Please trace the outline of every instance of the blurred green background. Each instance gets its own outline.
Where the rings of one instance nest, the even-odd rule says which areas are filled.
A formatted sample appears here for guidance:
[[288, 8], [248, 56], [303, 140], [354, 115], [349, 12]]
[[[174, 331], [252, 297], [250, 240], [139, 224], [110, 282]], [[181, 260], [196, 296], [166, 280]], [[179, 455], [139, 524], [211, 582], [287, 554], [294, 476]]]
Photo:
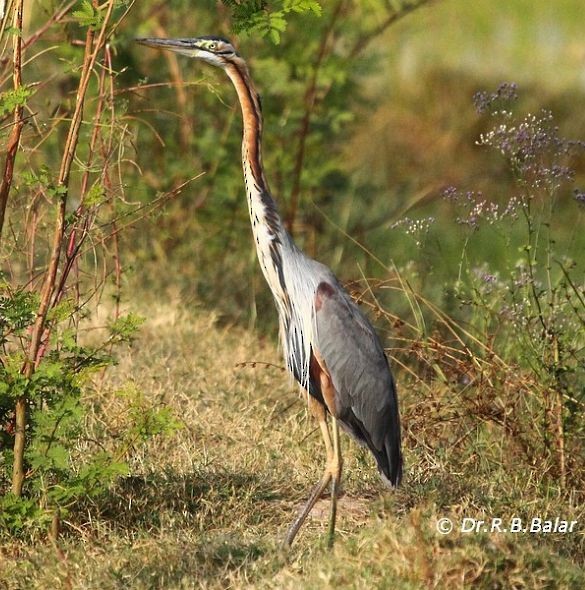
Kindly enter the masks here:
[[[401, 19], [365, 45], [359, 55], [348, 59], [348, 48], [385, 22], [384, 2], [349, 2], [331, 27], [333, 35], [317, 74], [317, 102], [311, 115], [301, 179], [299, 211], [294, 224], [295, 237], [312, 254], [332, 265], [343, 280], [365, 277], [383, 277], [388, 273], [366, 250], [376, 255], [386, 267], [407, 265], [436, 302], [444, 298], [444, 283], [455, 276], [468, 231], [452, 222], [457, 213], [439, 198], [443, 188], [452, 184], [464, 190], [482, 190], [489, 199], [504, 202], [517, 191], [503, 158], [475, 145], [479, 134], [490, 126], [489, 118], [476, 115], [471, 97], [480, 89], [493, 90], [505, 80], [519, 85], [518, 113], [537, 112], [542, 107], [552, 109], [563, 137], [578, 138], [585, 135], [585, 115], [580, 106], [585, 86], [585, 42], [578, 27], [583, 8], [580, 1], [544, 2], [453, 1], [434, 2]], [[239, 160], [240, 118], [233, 89], [221, 73], [179, 56], [174, 80], [190, 83], [182, 97], [174, 88], [154, 88], [144, 92], [142, 100], [132, 97], [129, 110], [149, 123], [138, 130], [136, 159], [150, 188], [164, 191], [186, 177], [205, 171], [143, 236], [138, 255], [142, 275], [149, 268], [153, 288], [181, 288], [181, 295], [211, 305], [230, 318], [256, 322], [257, 307], [270, 303], [256, 264], [244, 202]], [[292, 19], [280, 45], [246, 35], [237, 40], [262, 95], [265, 114], [265, 162], [269, 180], [285, 217], [289, 209], [305, 96], [319, 53], [320, 41], [332, 18], [330, 6], [321, 18], [303, 15]], [[208, 10], [198, 8], [188, 19], [180, 17], [181, 3], [173, 3], [143, 21], [125, 35], [186, 36], [215, 32], [229, 35], [229, 24], [219, 17], [212, 2]], [[124, 74], [125, 80], [161, 83], [173, 79], [168, 67], [174, 59], [140, 47], [124, 46], [119, 52], [130, 52], [132, 64]], [[480, 230], [470, 244], [470, 256], [477, 266], [485, 261], [497, 271], [510, 252], [509, 236], [490, 228]], [[573, 252], [581, 251], [585, 242], [571, 230], [582, 218], [567, 187], [556, 217], [568, 227], [565, 236]], [[416, 219], [432, 216], [437, 219], [420, 245], [393, 225], [405, 216]], [[160, 264], [177, 268], [172, 280], [157, 281]], [[583, 180], [583, 159], [576, 162], [578, 182]], [[181, 23], [194, 23], [186, 31]]]
[[[331, 265], [342, 280], [389, 277], [394, 266], [411, 279], [418, 290], [454, 314], [448, 287], [458, 275], [464, 245], [470, 268], [485, 264], [493, 272], [504, 271], [523, 236], [521, 227], [482, 228], [470, 238], [468, 230], [454, 222], [458, 213], [439, 197], [446, 186], [483, 191], [486, 198], [504, 204], [519, 191], [507, 164], [498, 154], [476, 145], [477, 139], [493, 122], [475, 112], [472, 99], [477, 90], [494, 90], [503, 81], [518, 83], [520, 97], [514, 108], [521, 114], [550, 108], [559, 124], [561, 137], [585, 137], [585, 42], [581, 29], [583, 6], [580, 0], [538, 1], [476, 1], [450, 0], [430, 2], [386, 27], [385, 22], [397, 2], [362, 0], [323, 3], [323, 15], [291, 13], [279, 45], [255, 33], [234, 35], [232, 13], [223, 3], [174, 1], [163, 3], [134, 3], [112, 39], [113, 67], [118, 74], [109, 122], [118, 131], [117, 209], [123, 213], [140, 203], [147, 203], [200, 174], [175, 197], [123, 235], [124, 284], [128, 295], [138, 291], [154, 298], [178, 297], [190, 304], [213, 308], [226, 320], [264, 327], [275, 323], [270, 298], [258, 268], [249, 229], [240, 166], [241, 120], [233, 89], [223, 73], [181, 57], [134, 45], [134, 37], [218, 34], [233, 37], [250, 65], [263, 101], [265, 117], [264, 158], [268, 178], [284, 218], [291, 222], [295, 237], [310, 254]], [[70, 109], [79, 53], [80, 26], [70, 20], [53, 28], [35, 46], [35, 57], [24, 70], [28, 82], [43, 80], [42, 90], [30, 102], [39, 120], [54, 121]], [[583, 232], [574, 229], [583, 221], [583, 208], [576, 205], [569, 184], [561, 190], [555, 213], [559, 248], [575, 258], [584, 250]], [[30, 150], [21, 167], [35, 169], [42, 163], [56, 169], [62, 135], [57, 124], [40, 151]], [[37, 29], [51, 11], [46, 3], [29, 2], [27, 34]], [[414, 220], [434, 217], [428, 232], [414, 237], [405, 234], [404, 217]], [[583, 157], [569, 162], [576, 170], [575, 186], [585, 185]], [[400, 315], [407, 303], [385, 299], [380, 302]], [[24, 137], [31, 149], [38, 142], [30, 128]]]

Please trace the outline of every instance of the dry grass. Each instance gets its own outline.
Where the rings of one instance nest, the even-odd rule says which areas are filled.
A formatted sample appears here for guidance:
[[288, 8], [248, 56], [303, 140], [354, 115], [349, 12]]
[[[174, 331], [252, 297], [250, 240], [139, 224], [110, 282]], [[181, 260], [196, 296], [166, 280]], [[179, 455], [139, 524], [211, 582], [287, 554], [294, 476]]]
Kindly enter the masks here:
[[[279, 541], [321, 469], [324, 456], [319, 435], [295, 387], [278, 367], [283, 364], [272, 343], [260, 343], [256, 336], [235, 327], [219, 327], [213, 317], [196, 309], [185, 311], [159, 306], [151, 315], [135, 345], [123, 355], [92, 398], [95, 410], [87, 426], [88, 438], [100, 437], [109, 445], [125, 426], [126, 397], [118, 392], [138, 388], [148, 404], [168, 406], [183, 425], [171, 434], [132, 446], [127, 455], [132, 471], [104, 498], [89, 503], [69, 516], [58, 548], [40, 539], [25, 543], [4, 543], [0, 555], [0, 588], [361, 588], [585, 588], [584, 508], [578, 496], [561, 492], [544, 481], [545, 466], [527, 465], [521, 452], [515, 452], [513, 436], [492, 422], [477, 422], [472, 414], [464, 415], [461, 395], [446, 385], [423, 387], [410, 381], [406, 373], [399, 374], [405, 431], [407, 477], [404, 486], [395, 493], [385, 491], [367, 454], [344, 437], [345, 474], [336, 547], [330, 554], [323, 545], [327, 516], [327, 500], [320, 501], [289, 556], [282, 554]], [[579, 520], [579, 533], [561, 535], [436, 533], [436, 519], [446, 516], [457, 522], [464, 517], [556, 517]]]

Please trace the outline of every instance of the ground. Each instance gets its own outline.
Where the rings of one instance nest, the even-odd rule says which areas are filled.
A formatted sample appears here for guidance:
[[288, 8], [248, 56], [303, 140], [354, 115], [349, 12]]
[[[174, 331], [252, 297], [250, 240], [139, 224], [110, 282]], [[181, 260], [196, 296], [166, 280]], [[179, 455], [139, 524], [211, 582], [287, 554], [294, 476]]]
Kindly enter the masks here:
[[[458, 447], [434, 448], [424, 432], [416, 432], [418, 410], [429, 395], [398, 376], [405, 429], [405, 483], [397, 492], [386, 489], [369, 455], [343, 435], [344, 475], [336, 544], [330, 553], [326, 548], [328, 499], [320, 500], [289, 554], [280, 549], [285, 531], [321, 473], [325, 458], [319, 433], [296, 386], [287, 377], [275, 344], [239, 327], [220, 325], [214, 316], [198, 308], [180, 309], [168, 304], [151, 311], [137, 341], [106, 374], [96, 394], [96, 404], [110, 416], [119, 416], [120, 390], [139, 389], [150, 403], [169, 407], [180, 426], [172, 433], [135, 445], [129, 454], [130, 476], [123, 478], [105, 498], [88, 502], [84, 509], [66, 518], [58, 545], [41, 539], [34, 543], [4, 543], [0, 555], [0, 589], [81, 588], [85, 589], [154, 588], [585, 588], [583, 508], [542, 489], [542, 483], [527, 481], [522, 473], [508, 473], [505, 463], [490, 465], [490, 452], [478, 457], [478, 444], [489, 445], [489, 439], [460, 442]], [[580, 521], [578, 533], [561, 535], [437, 533], [437, 520], [448, 516], [457, 528], [463, 517], [508, 517], [515, 514], [525, 517], [551, 514]], [[432, 393], [440, 401], [441, 392]]]

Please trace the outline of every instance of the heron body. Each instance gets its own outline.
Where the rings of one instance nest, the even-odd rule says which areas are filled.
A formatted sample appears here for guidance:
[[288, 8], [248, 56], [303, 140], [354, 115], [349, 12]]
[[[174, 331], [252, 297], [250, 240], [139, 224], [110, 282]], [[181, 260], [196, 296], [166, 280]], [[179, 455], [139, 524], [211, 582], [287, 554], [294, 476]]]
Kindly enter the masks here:
[[[342, 466], [338, 435], [338, 424], [373, 454], [384, 482], [391, 487], [400, 484], [402, 473], [399, 412], [395, 384], [379, 338], [370, 323], [340, 284], [330, 269], [305, 255], [296, 245], [284, 226], [266, 180], [262, 163], [261, 139], [263, 122], [259, 97], [254, 88], [247, 65], [228, 40], [217, 37], [200, 37], [191, 39], [137, 39], [140, 44], [175, 51], [224, 69], [236, 89], [243, 117], [242, 165], [251, 224], [260, 265], [277, 307], [281, 342], [288, 370], [308, 394], [309, 407], [319, 422], [328, 457], [325, 472], [287, 534], [286, 543], [290, 545], [319, 496], [331, 481], [331, 513], [329, 527], [329, 541], [333, 542], [337, 498]], [[333, 442], [326, 422], [329, 415], [333, 420]]]

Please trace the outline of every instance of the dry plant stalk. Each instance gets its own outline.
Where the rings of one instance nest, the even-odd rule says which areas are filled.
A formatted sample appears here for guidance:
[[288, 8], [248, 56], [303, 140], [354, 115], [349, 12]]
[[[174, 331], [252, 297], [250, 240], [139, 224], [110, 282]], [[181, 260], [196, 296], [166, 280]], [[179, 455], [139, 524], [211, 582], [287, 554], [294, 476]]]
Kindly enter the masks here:
[[[532, 465], [542, 460], [543, 452], [548, 454], [555, 464], [554, 471], [560, 490], [566, 489], [569, 472], [567, 466], [567, 443], [563, 422], [563, 412], [566, 399], [578, 404], [576, 399], [566, 397], [560, 390], [543, 385], [536, 377], [498, 355], [491, 342], [480, 339], [420, 294], [416, 292], [397, 274], [393, 279], [366, 281], [366, 288], [358, 281], [348, 285], [355, 299], [368, 307], [371, 315], [383, 319], [391, 328], [392, 338], [398, 344], [389, 351], [393, 361], [429, 393], [437, 390], [431, 383], [437, 381], [449, 389], [455, 387], [456, 396], [452, 396], [453, 416], [460, 420], [472, 414], [477, 424], [489, 422], [499, 426]], [[382, 306], [372, 295], [374, 291], [388, 289], [407, 297], [414, 317], [423, 311], [431, 318], [435, 327], [432, 333], [427, 333], [420, 323], [398, 318]], [[433, 410], [425, 407], [426, 402], [416, 409], [417, 419]], [[534, 418], [544, 412], [544, 424], [540, 429]], [[580, 475], [572, 474], [578, 480]]]
[[[565, 490], [566, 484], [566, 468], [565, 441], [563, 421], [563, 410], [564, 406], [562, 393], [557, 389], [554, 393], [554, 423], [552, 428], [555, 441], [555, 450], [557, 457], [560, 485], [561, 489]], [[554, 363], [558, 366], [560, 359], [558, 338], [555, 338], [553, 345]]]
[[[40, 301], [35, 322], [32, 327], [31, 336], [21, 373], [28, 379], [32, 376], [44, 351], [41, 342], [49, 336], [45, 331], [47, 317], [57, 286], [57, 275], [62, 251], [65, 245], [65, 218], [71, 168], [76, 153], [83, 116], [85, 99], [90, 78], [98, 56], [105, 46], [107, 28], [114, 8], [115, 0], [109, 0], [106, 7], [103, 21], [97, 36], [92, 27], [88, 27], [86, 35], [83, 61], [75, 105], [65, 145], [56, 186], [61, 189], [48, 267], [45, 273], [40, 295]], [[25, 477], [24, 466], [24, 453], [26, 442], [27, 408], [27, 399], [22, 395], [15, 403], [15, 431], [12, 491], [15, 496], [21, 496]], [[98, 2], [93, 0], [93, 6], [97, 10]], [[58, 288], [65, 289], [65, 284], [61, 283]]]
[[[22, 117], [23, 113], [23, 106], [20, 104], [14, 108], [13, 123], [13, 127], [7, 143], [6, 156], [2, 177], [0, 184], [0, 241], [1, 241], [6, 209], [13, 178], [15, 162], [23, 126], [24, 122]], [[22, 87], [22, 35], [13, 35], [13, 87], [16, 92]], [[14, 28], [20, 31], [22, 30], [23, 14], [23, 0], [17, 0], [14, 9]]]

